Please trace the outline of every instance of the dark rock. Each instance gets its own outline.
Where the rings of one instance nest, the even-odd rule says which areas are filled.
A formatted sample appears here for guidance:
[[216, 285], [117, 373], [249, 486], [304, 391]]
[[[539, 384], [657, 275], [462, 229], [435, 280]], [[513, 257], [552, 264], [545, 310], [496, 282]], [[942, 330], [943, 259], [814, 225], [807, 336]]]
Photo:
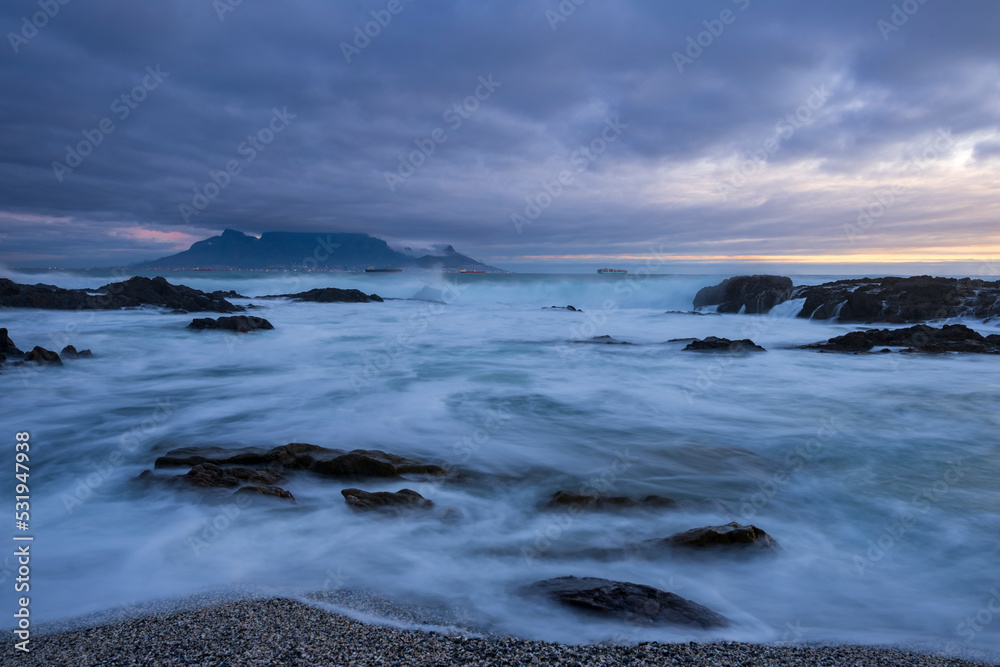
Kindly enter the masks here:
[[730, 548], [748, 548], [773, 550], [780, 548], [776, 540], [762, 530], [752, 525], [746, 526], [733, 522], [722, 526], [711, 526], [693, 529], [675, 534], [663, 540], [656, 540], [652, 542], [667, 546], [701, 549]]
[[563, 309], [574, 312], [584, 312], [580, 309], [578, 309], [571, 305], [568, 305], [564, 307], [555, 306], [549, 307], [552, 309]]
[[246, 299], [250, 297], [242, 295], [233, 290], [226, 291], [218, 290], [208, 294], [211, 297], [217, 299], [222, 299], [237, 298]]
[[201, 488], [236, 487], [240, 486], [240, 480], [226, 470], [216, 465], [209, 463], [195, 465], [187, 474], [175, 476], [171, 481], [182, 483]]
[[789, 277], [766, 275], [754, 275], [752, 276], [739, 276], [726, 279], [717, 285], [703, 288], [696, 294], [693, 304], [694, 308], [717, 305], [719, 313], [735, 313], [744, 312], [748, 314], [766, 313], [776, 305], [791, 298], [793, 283]]
[[316, 461], [311, 469], [320, 474], [340, 478], [397, 477], [399, 473], [394, 465], [389, 461], [359, 451], [350, 453], [328, 460]]
[[577, 343], [592, 344], [626, 345], [632, 345], [632, 343], [617, 340], [609, 335], [602, 335], [604, 336], [599, 336], [586, 340], [576, 340], [571, 342]]
[[0, 328], [0, 354], [16, 356], [23, 356], [25, 353], [16, 347], [12, 340], [8, 337], [8, 332], [6, 328]]
[[433, 507], [432, 501], [426, 499], [416, 492], [409, 489], [402, 489], [397, 492], [368, 492], [354, 488], [349, 488], [341, 491], [348, 505], [355, 509], [401, 508], [423, 509]]
[[571, 576], [538, 581], [522, 589], [522, 593], [545, 597], [562, 604], [592, 613], [621, 620], [631, 624], [654, 625], [692, 625], [705, 629], [729, 626], [729, 620], [708, 608], [674, 594], [645, 585], [594, 578], [581, 578]]
[[313, 289], [305, 292], [293, 294], [267, 295], [258, 298], [290, 298], [300, 301], [304, 301], [324, 303], [343, 302], [356, 303], [383, 302], [382, 298], [376, 294], [366, 294], [356, 289], [341, 289], [329, 287]]
[[839, 322], [861, 322], [911, 323], [960, 317], [990, 318], [1000, 314], [1000, 281], [991, 282], [978, 279], [965, 278], [959, 279], [924, 276], [906, 278], [894, 277], [854, 279], [796, 288], [793, 298], [807, 299], [798, 317], [818, 319], [830, 319], [836, 317]]
[[24, 361], [29, 362], [36, 362], [46, 364], [62, 365], [62, 362], [58, 354], [53, 351], [48, 350], [39, 346], [35, 346], [24, 358]]
[[560, 490], [553, 495], [548, 504], [549, 509], [568, 507], [575, 509], [589, 509], [600, 510], [620, 508], [649, 507], [667, 507], [677, 504], [673, 499], [652, 495], [646, 497], [638, 501], [627, 497], [606, 497], [581, 494]]
[[733, 340], [711, 336], [704, 339], [696, 339], [687, 345], [683, 350], [700, 351], [725, 351], [737, 354], [748, 351], [759, 352], [766, 351], [763, 347], [759, 346], [749, 339]]
[[[954, 352], [1000, 354], [1000, 335], [994, 334], [987, 338], [965, 325], [955, 324], [937, 328], [926, 325], [917, 325], [906, 328], [857, 331], [832, 338], [825, 342], [801, 346], [805, 349], [817, 349], [826, 351], [849, 352], [867, 352], [877, 346], [903, 347], [908, 352], [918, 352], [935, 353]], [[887, 348], [880, 352], [889, 352]]]
[[288, 491], [278, 487], [270, 486], [265, 486], [251, 485], [241, 487], [234, 492], [234, 495], [266, 495], [284, 499], [295, 500], [293, 495]]
[[91, 357], [93, 356], [91, 350], [87, 349], [77, 351], [73, 345], [67, 345], [60, 353], [61, 356], [69, 358], [78, 358]]
[[239, 315], [240, 316], [221, 317], [216, 319], [208, 318], [196, 318], [189, 324], [187, 328], [202, 330], [228, 330], [243, 333], [247, 333], [259, 330], [274, 330], [273, 325], [265, 319], [251, 316]]
[[[0, 306], [71, 310], [113, 310], [143, 306], [157, 306], [179, 311], [196, 312], [205, 311], [223, 313], [242, 312], [243, 308], [232, 304], [225, 300], [182, 285], [172, 285], [160, 276], [155, 278], [133, 277], [125, 281], [105, 285], [96, 290], [76, 289], [64, 289], [45, 284], [25, 285], [15, 283], [7, 279], [0, 279]], [[89, 292], [100, 292], [96, 296]]]

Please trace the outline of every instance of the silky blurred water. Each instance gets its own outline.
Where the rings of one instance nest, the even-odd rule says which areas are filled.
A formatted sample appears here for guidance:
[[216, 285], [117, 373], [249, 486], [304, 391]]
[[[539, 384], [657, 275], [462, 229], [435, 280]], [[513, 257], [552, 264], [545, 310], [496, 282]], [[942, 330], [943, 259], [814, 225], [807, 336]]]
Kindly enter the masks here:
[[[369, 588], [400, 601], [448, 605], [495, 631], [559, 641], [728, 639], [952, 644], [950, 648], [1000, 646], [1000, 619], [993, 619], [1000, 552], [999, 358], [993, 356], [839, 355], [793, 349], [858, 327], [795, 318], [801, 304], [785, 304], [768, 316], [686, 314], [695, 292], [722, 276], [574, 276], [177, 272], [166, 279], [205, 290], [233, 289], [250, 297], [329, 285], [391, 296], [385, 303], [323, 304], [251, 299], [276, 330], [245, 335], [186, 330], [191, 317], [149, 309], [97, 312], [4, 309], [1, 321], [18, 347], [91, 348], [95, 356], [36, 371], [4, 370], [0, 410], [13, 462], [13, 433], [30, 430], [33, 543], [32, 612], [38, 622], [224, 586], [257, 585], [279, 592]], [[339, 482], [298, 473], [280, 485], [298, 498], [295, 505], [259, 497], [241, 507], [134, 481], [162, 453], [181, 446], [270, 447], [301, 441], [341, 449], [372, 448], [459, 468], [467, 478], [457, 482]], [[587, 620], [513, 595], [515, 588], [535, 580], [573, 574], [656, 585], [710, 607], [736, 621], [728, 630], [645, 629]], [[773, 557], [640, 555], [612, 550], [691, 528], [734, 521], [761, 526], [784, 547]], [[542, 509], [555, 490], [585, 487], [613, 495], [667, 495], [681, 502], [677, 509], [569, 515]], [[394, 491], [407, 485], [435, 501], [436, 512], [400, 519], [352, 513], [339, 492], [347, 486]], [[739, 356], [683, 352], [683, 337], [751, 338], [769, 351]], [[18, 281], [92, 288], [123, 276], [69, 273], [9, 276]], [[573, 343], [604, 334], [634, 345]], [[443, 303], [407, 300], [428, 285]], [[1, 565], [10, 586], [12, 558]], [[997, 327], [966, 322], [986, 334]], [[583, 313], [548, 307], [570, 305]]]

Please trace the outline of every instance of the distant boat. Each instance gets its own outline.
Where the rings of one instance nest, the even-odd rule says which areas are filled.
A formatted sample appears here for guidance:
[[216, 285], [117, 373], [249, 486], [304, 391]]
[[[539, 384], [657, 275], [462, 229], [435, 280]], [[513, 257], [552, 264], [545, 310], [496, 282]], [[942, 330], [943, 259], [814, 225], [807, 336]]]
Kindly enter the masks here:
[[486, 272], [482, 270], [470, 270], [462, 269], [461, 268], [460, 273], [468, 273], [481, 274]]
[[602, 268], [597, 271], [598, 274], [627, 274], [629, 271], [622, 269]]
[[394, 268], [375, 268], [372, 266], [368, 266], [365, 270], [366, 273], [393, 273], [402, 272], [402, 269]]

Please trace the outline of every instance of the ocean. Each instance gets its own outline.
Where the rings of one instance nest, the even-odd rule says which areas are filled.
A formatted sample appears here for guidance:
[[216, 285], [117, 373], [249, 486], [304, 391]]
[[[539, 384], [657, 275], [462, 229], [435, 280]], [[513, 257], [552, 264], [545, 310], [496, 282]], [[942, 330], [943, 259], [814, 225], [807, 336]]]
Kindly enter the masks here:
[[[854, 325], [795, 318], [802, 302], [786, 302], [767, 315], [690, 314], [694, 292], [726, 276], [473, 275], [227, 272], [167, 272], [167, 280], [208, 291], [231, 289], [251, 297], [333, 286], [380, 294], [386, 303], [329, 304], [233, 299], [234, 304], [255, 303], [276, 329], [243, 335], [185, 329], [193, 316], [152, 309], [89, 312], [4, 309], [1, 322], [19, 348], [91, 348], [93, 359], [66, 360], [63, 368], [4, 369], [0, 405], [11, 469], [16, 431], [31, 433], [32, 619], [41, 623], [209, 591], [243, 588], [293, 596], [321, 590], [370, 590], [396, 601], [454, 609], [480, 629], [560, 642], [733, 640], [886, 643], [959, 650], [1000, 648], [1000, 372], [1000, 357], [983, 355], [828, 354], [794, 348], [860, 328]], [[343, 482], [295, 472], [278, 485], [294, 493], [296, 504], [263, 497], [236, 504], [135, 480], [159, 456], [178, 447], [269, 448], [295, 441], [343, 449], [375, 449], [458, 469], [464, 478], [452, 481]], [[624, 626], [581, 617], [524, 599], [515, 591], [532, 581], [565, 575], [592, 576], [657, 586], [709, 607], [734, 621], [722, 631]], [[776, 554], [650, 555], [629, 546], [685, 530], [734, 521], [761, 527], [781, 544]], [[377, 492], [409, 487], [435, 502], [434, 511], [400, 518], [351, 511], [339, 492], [350, 485]], [[573, 514], [544, 507], [556, 490], [582, 490], [615, 496], [668, 495], [678, 506]], [[756, 341], [768, 352], [738, 355], [686, 352], [678, 339], [713, 336]], [[92, 288], [124, 277], [107, 272], [5, 274], [16, 281]], [[17, 574], [14, 557], [0, 559], [5, 588]], [[981, 333], [1000, 333], [998, 322], [966, 321]], [[631, 345], [576, 343], [607, 335]], [[796, 284], [825, 282], [829, 276], [795, 277]], [[3, 486], [12, 502], [14, 482], [9, 474]]]

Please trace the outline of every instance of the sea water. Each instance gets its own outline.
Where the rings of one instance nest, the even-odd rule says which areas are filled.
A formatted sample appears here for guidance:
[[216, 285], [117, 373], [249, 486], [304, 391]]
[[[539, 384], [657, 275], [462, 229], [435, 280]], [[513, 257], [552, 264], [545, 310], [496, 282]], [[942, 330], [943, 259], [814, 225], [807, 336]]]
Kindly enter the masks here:
[[[44, 369], [4, 368], [0, 404], [11, 471], [2, 485], [13, 504], [14, 433], [31, 432], [32, 612], [36, 623], [235, 586], [263, 587], [274, 593], [367, 589], [394, 600], [457, 609], [477, 628], [561, 642], [746, 640], [897, 643], [958, 649], [1000, 647], [1000, 445], [1000, 357], [975, 355], [825, 354], [795, 348], [859, 328], [853, 325], [796, 318], [802, 303], [785, 303], [766, 316], [689, 313], [695, 291], [723, 276], [591, 276], [170, 272], [167, 280], [208, 291], [233, 289], [250, 297], [333, 286], [380, 294], [385, 303], [300, 303], [287, 300], [233, 299], [276, 327], [248, 335], [185, 329], [192, 316], [150, 309], [91, 312], [3, 309], [1, 322], [19, 348], [91, 348], [95, 356]], [[179, 446], [275, 447], [292, 441], [343, 449], [376, 449], [454, 468], [465, 477], [441, 484], [420, 480], [346, 482], [294, 472], [280, 485], [295, 494], [296, 504], [263, 497], [237, 503], [135, 481], [158, 457]], [[638, 627], [593, 620], [519, 596], [516, 589], [533, 581], [565, 575], [592, 576], [657, 586], [709, 607], [735, 622], [721, 631]], [[777, 554], [650, 554], [627, 547], [695, 527], [734, 522], [757, 525], [781, 543]], [[350, 511], [339, 491], [349, 485], [376, 491], [410, 487], [434, 501], [435, 511], [401, 517]], [[560, 489], [638, 498], [655, 493], [678, 500], [677, 507], [572, 514], [544, 509], [548, 499]], [[768, 351], [733, 355], [684, 352], [685, 338], [712, 336], [752, 340]], [[7, 277], [68, 287], [95, 287], [125, 276], [84, 272]], [[0, 575], [11, 585], [17, 566], [0, 557]], [[605, 334], [630, 345], [577, 343]], [[998, 327], [974, 321], [965, 323], [986, 334]]]

